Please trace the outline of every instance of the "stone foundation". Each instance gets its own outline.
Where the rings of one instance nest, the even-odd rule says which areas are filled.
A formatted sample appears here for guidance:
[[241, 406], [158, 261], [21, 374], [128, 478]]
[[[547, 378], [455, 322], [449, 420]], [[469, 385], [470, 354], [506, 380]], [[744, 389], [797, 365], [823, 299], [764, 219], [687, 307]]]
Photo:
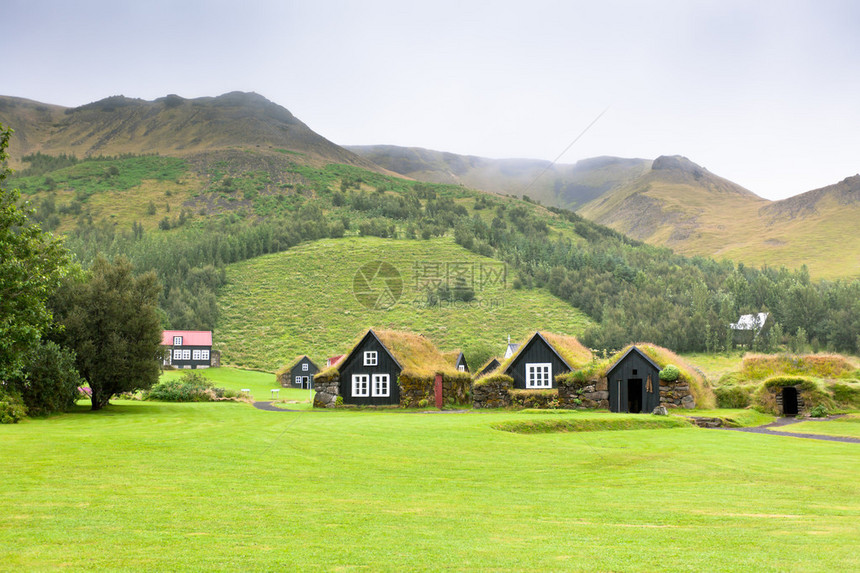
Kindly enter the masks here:
[[660, 381], [660, 404], [670, 408], [681, 408], [692, 409], [696, 406], [695, 401], [688, 384], [679, 379], [673, 382]]
[[474, 408], [505, 408], [511, 406], [511, 400], [510, 391], [513, 385], [513, 378], [503, 375], [492, 375], [479, 380], [472, 384], [472, 403]]
[[319, 377], [314, 377], [314, 388], [315, 392], [313, 408], [332, 408], [336, 406], [337, 399], [339, 395], [339, 375], [335, 374], [330, 377], [323, 378]]

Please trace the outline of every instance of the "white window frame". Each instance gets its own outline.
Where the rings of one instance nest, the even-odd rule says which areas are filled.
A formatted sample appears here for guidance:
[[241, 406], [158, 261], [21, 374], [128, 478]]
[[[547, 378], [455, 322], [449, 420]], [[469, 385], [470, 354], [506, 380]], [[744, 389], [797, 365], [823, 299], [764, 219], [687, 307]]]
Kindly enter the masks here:
[[551, 363], [528, 363], [525, 365], [526, 377], [526, 389], [547, 389], [552, 387], [552, 367]]
[[183, 337], [181, 336], [174, 336], [173, 339], [173, 345], [176, 346], [182, 346]]
[[182, 360], [191, 360], [191, 350], [189, 349], [183, 349], [182, 352]]
[[193, 349], [192, 354], [192, 360], [194, 360], [198, 361], [202, 359], [201, 356], [201, 350], [199, 349]]
[[378, 351], [365, 351], [363, 358], [364, 358], [363, 363], [364, 366], [378, 366]]
[[173, 352], [173, 360], [182, 360], [182, 350], [180, 349], [174, 349]]
[[352, 374], [352, 388], [351, 395], [354, 397], [370, 397], [370, 375], [366, 374]]
[[201, 350], [201, 360], [209, 361], [210, 357], [210, 351], [206, 349], [202, 349], [204, 350]]
[[389, 374], [373, 374], [372, 377], [371, 393], [372, 397], [390, 397], [390, 378]]
[[465, 365], [459, 365], [458, 367], [458, 371], [461, 372], [465, 372]]
[[307, 363], [303, 363], [302, 366], [302, 371], [309, 371], [309, 364]]

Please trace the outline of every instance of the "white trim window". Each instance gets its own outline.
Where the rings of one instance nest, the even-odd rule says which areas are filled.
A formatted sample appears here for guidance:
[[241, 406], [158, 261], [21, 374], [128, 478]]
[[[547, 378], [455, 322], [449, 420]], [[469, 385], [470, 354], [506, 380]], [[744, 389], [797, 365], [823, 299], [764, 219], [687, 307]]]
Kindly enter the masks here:
[[552, 388], [552, 368], [551, 363], [528, 363], [526, 366], [526, 388]]
[[309, 369], [309, 364], [307, 363], [303, 363], [302, 366], [302, 371], [303, 371], [307, 372]]
[[192, 352], [192, 360], [198, 361], [201, 360], [201, 350], [199, 349], [194, 349]]
[[305, 379], [307, 377], [300, 376], [296, 376], [295, 380], [295, 384], [301, 386], [299, 387], [304, 387]]
[[182, 358], [182, 350], [180, 349], [175, 349], [173, 352], [173, 360], [181, 360]]
[[378, 366], [378, 355], [377, 351], [364, 351], [364, 357], [363, 366]]
[[191, 358], [191, 350], [189, 349], [183, 349], [182, 352], [182, 360], [190, 360]]
[[173, 345], [176, 346], [182, 346], [183, 337], [181, 336], [174, 336], [173, 339]]
[[366, 374], [354, 374], [352, 377], [352, 397], [370, 397], [370, 376]]
[[205, 349], [204, 349], [202, 350], [201, 351], [201, 360], [208, 361], [210, 358], [210, 351]]
[[372, 377], [372, 397], [386, 397], [390, 396], [390, 379], [388, 374], [374, 374]]
[[465, 365], [459, 365], [458, 367], [458, 371], [461, 372], [465, 372]]

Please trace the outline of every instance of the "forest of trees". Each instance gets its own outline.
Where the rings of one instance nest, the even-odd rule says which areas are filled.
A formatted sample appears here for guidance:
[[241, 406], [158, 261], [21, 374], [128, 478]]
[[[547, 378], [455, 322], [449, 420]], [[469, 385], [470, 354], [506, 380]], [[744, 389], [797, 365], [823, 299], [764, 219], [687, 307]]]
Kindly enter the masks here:
[[650, 341], [680, 352], [723, 350], [732, 343], [728, 326], [744, 313], [769, 311], [777, 322], [770, 337], [757, 342], [763, 350], [780, 342], [804, 350], [860, 351], [860, 280], [812, 281], [806, 268], [795, 270], [751, 267], [699, 257], [682, 257], [666, 249], [642, 244], [563, 209], [545, 209], [532, 203], [511, 201], [455, 187], [387, 178], [344, 166], [331, 166], [317, 171], [302, 169], [308, 194], [295, 192], [285, 202], [262, 196], [255, 199], [256, 216], [228, 213], [197, 219], [187, 216], [169, 223], [170, 232], [145, 232], [139, 225], [126, 232], [79, 216], [78, 228], [68, 234], [66, 244], [86, 266], [100, 252], [111, 258], [121, 254], [129, 257], [137, 272], [155, 270], [163, 286], [160, 301], [164, 325], [180, 329], [213, 329], [218, 319], [216, 291], [225, 282], [225, 265], [264, 254], [282, 251], [302, 242], [352, 233], [417, 241], [450, 233], [463, 248], [508, 262], [515, 271], [514, 288], [545, 288], [584, 311], [597, 323], [582, 338], [593, 349], [616, 349], [631, 341]]

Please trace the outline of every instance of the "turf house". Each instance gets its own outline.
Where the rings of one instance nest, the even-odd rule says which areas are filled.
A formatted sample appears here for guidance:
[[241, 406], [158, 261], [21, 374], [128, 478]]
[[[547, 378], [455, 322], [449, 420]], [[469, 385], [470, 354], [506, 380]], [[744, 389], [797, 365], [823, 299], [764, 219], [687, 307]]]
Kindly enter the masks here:
[[162, 346], [165, 350], [163, 361], [164, 365], [184, 369], [208, 368], [213, 366], [212, 331], [196, 331], [164, 330], [162, 336]]
[[[478, 408], [487, 407], [505, 407], [515, 405], [530, 407], [556, 407], [559, 403], [558, 378], [591, 362], [593, 354], [574, 337], [544, 332], [537, 332], [524, 343], [517, 345], [517, 349], [494, 370], [478, 376], [473, 385], [473, 405]], [[482, 367], [481, 372], [487, 369], [492, 362]]]
[[648, 356], [635, 346], [631, 347], [607, 369], [606, 376], [608, 391], [609, 409], [613, 412], [626, 412], [633, 413], [650, 412], [660, 404], [660, 384], [659, 375], [661, 368]]
[[648, 343], [639, 343], [625, 348], [608, 359], [591, 362], [580, 369], [559, 377], [559, 400], [562, 407], [609, 409], [613, 412], [650, 413], [658, 406], [669, 408], [712, 408], [715, 404], [715, 397], [703, 375], [678, 356], [667, 349]]
[[467, 402], [471, 376], [466, 372], [459, 372], [454, 362], [439, 351], [431, 341], [424, 336], [408, 332], [381, 330], [368, 330], [340, 361], [316, 375], [314, 379], [314, 407], [333, 407], [337, 405], [422, 407], [447, 405]]
[[306, 355], [300, 355], [276, 373], [277, 379], [280, 385], [287, 388], [294, 388], [307, 389], [312, 388], [313, 376], [320, 371], [316, 364]]

